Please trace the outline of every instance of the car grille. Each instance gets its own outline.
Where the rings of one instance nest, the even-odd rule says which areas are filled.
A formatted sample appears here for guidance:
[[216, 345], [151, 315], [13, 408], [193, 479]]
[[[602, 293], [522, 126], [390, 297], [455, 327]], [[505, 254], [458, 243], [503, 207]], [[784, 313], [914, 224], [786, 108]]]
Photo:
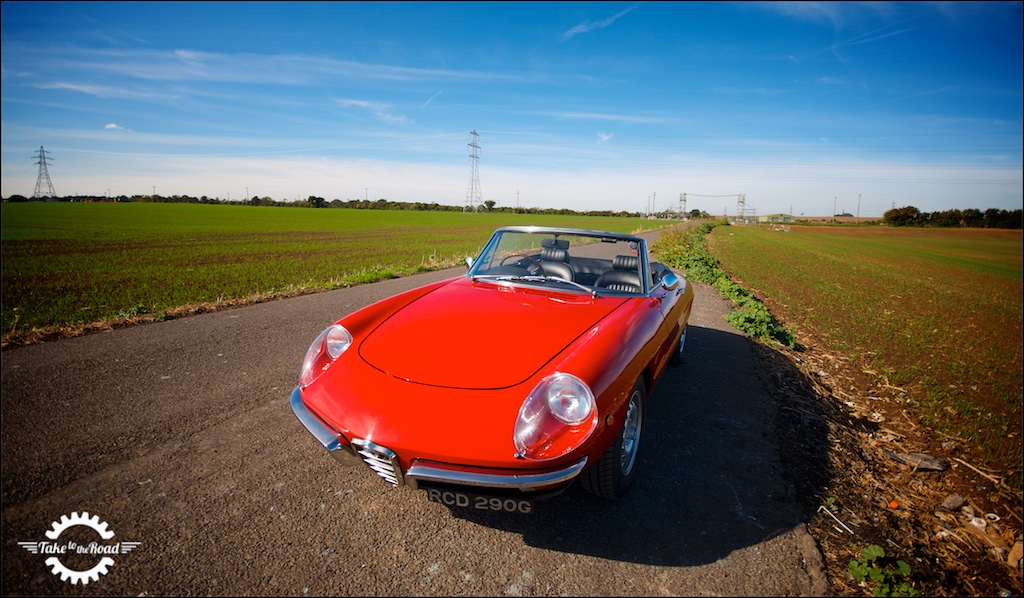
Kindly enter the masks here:
[[358, 439], [353, 439], [352, 444], [361, 459], [376, 473], [386, 481], [394, 486], [399, 486], [403, 484], [403, 477], [397, 455], [391, 450], [376, 444], [368, 440]]

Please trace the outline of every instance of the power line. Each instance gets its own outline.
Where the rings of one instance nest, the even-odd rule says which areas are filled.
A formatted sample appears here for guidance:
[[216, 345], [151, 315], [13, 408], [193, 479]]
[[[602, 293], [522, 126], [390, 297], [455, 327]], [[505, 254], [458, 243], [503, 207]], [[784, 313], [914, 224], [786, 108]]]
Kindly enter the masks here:
[[[688, 193], [685, 192], [680, 194], [681, 211], [685, 212], [686, 198], [689, 196], [713, 198], [732, 197], [737, 197], [737, 208], [736, 212], [738, 220], [742, 220], [746, 218], [747, 205], [746, 204], [746, 194], [707, 195]], [[751, 208], [754, 212], [756, 216], [756, 208]]]

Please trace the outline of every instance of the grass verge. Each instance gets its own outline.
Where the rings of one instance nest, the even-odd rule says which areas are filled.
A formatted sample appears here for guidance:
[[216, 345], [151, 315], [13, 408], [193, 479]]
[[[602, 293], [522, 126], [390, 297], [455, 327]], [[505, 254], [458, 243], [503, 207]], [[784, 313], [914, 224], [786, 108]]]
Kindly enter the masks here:
[[727, 321], [736, 328], [765, 343], [779, 343], [792, 348], [796, 346], [796, 338], [793, 330], [782, 327], [765, 305], [750, 291], [731, 280], [724, 270], [720, 268], [719, 263], [706, 249], [704, 239], [715, 227], [725, 225], [725, 221], [714, 221], [694, 227], [664, 233], [652, 247], [660, 260], [670, 266], [684, 271], [688, 279], [711, 285], [737, 306], [727, 317]]

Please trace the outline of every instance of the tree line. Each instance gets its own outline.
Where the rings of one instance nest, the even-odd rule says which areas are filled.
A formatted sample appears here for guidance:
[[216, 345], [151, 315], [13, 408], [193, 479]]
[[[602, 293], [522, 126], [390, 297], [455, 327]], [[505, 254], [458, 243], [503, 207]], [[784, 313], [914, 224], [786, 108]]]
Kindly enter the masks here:
[[931, 212], [923, 212], [912, 205], [899, 208], [894, 208], [885, 212], [883, 216], [883, 224], [894, 226], [933, 227], [956, 227], [1018, 229], [1022, 229], [1022, 209], [1009, 211], [992, 208], [983, 211], [973, 208], [962, 210], [956, 209]]
[[[98, 196], [68, 196], [60, 198], [47, 198], [31, 199], [21, 195], [13, 195], [4, 200], [12, 202], [41, 201], [85, 202], [146, 202], [208, 204], [300, 208], [330, 208], [458, 212], [465, 211], [466, 207], [441, 204], [434, 202], [411, 202], [391, 201], [386, 199], [368, 200], [345, 200], [335, 199], [328, 201], [322, 197], [310, 195], [306, 200], [282, 201], [256, 195], [244, 200], [227, 200], [205, 196], [198, 197], [183, 195], [164, 196], [156, 195], [141, 195], [109, 197]], [[616, 211], [608, 210], [580, 211], [568, 209], [525, 207], [497, 207], [495, 201], [487, 200], [477, 210], [483, 212], [529, 214], [580, 215], [589, 216], [624, 217], [640, 218], [640, 212]]]

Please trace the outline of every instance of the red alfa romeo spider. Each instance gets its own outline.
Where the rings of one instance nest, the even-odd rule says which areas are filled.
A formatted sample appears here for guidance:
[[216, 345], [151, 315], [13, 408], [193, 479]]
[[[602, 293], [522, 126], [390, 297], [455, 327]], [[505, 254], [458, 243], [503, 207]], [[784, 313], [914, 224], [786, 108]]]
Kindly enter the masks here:
[[417, 288], [371, 305], [342, 318], [322, 332], [309, 348], [290, 402], [295, 415], [332, 455], [347, 463], [364, 463], [390, 485], [425, 489], [428, 499], [456, 507], [529, 513], [535, 499], [558, 494], [578, 478], [588, 492], [615, 499], [627, 492], [635, 477], [646, 400], [667, 364], [680, 361], [694, 291], [665, 265], [649, 260], [647, 243], [642, 237], [598, 231], [533, 227], [498, 228], [465, 275]]

